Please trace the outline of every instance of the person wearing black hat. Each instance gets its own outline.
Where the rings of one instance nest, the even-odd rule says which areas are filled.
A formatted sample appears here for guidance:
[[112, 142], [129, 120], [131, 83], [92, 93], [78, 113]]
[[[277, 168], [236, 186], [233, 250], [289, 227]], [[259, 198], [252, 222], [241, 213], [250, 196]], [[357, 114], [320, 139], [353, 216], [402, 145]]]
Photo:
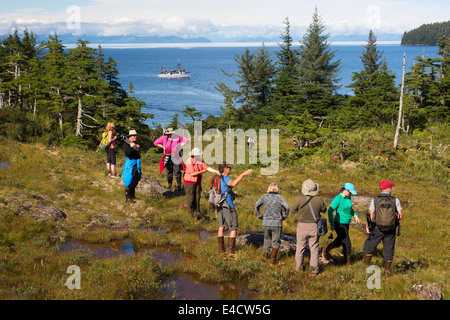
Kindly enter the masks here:
[[388, 181], [382, 181], [379, 186], [381, 191], [380, 195], [372, 199], [369, 209], [371, 219], [375, 222], [375, 226], [371, 232], [366, 225], [366, 231], [368, 235], [363, 248], [364, 260], [364, 265], [369, 266], [371, 262], [372, 254], [382, 240], [383, 244], [384, 257], [383, 259], [385, 272], [388, 274], [393, 260], [396, 236], [395, 230], [396, 226], [396, 222], [402, 218], [402, 208], [399, 199], [391, 195], [392, 189], [395, 184]]

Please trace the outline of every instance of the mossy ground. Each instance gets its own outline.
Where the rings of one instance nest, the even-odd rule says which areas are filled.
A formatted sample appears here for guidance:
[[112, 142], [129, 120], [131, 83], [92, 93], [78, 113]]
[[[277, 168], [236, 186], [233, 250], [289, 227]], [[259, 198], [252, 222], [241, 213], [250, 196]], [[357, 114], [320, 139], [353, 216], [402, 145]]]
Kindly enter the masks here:
[[[433, 284], [441, 288], [445, 300], [448, 292], [448, 168], [443, 159], [432, 160], [415, 150], [390, 154], [397, 161], [381, 171], [373, 170], [373, 162], [354, 160], [342, 164], [327, 153], [319, 153], [303, 158], [295, 165], [282, 165], [275, 176], [261, 176], [256, 165], [252, 175], [246, 177], [235, 189], [240, 233], [262, 231], [261, 221], [255, 216], [253, 206], [272, 180], [279, 184], [280, 192], [291, 205], [300, 192], [304, 179], [313, 178], [320, 186], [320, 195], [325, 199], [337, 194], [341, 185], [349, 181], [355, 185], [360, 195], [377, 196], [379, 182], [386, 179], [395, 181], [394, 195], [402, 201], [403, 208], [402, 235], [397, 238], [395, 256], [391, 276], [382, 276], [381, 289], [370, 290], [367, 286], [368, 275], [362, 260], [362, 250], [366, 237], [359, 227], [351, 227], [350, 234], [353, 248], [352, 265], [324, 265], [319, 276], [311, 279], [308, 272], [294, 273], [294, 255], [280, 255], [280, 266], [272, 269], [262, 258], [262, 248], [239, 246], [237, 255], [231, 260], [217, 254], [217, 239], [213, 236], [203, 239], [189, 230], [205, 230], [214, 234], [219, 226], [212, 213], [208, 212], [207, 200], [203, 198], [202, 205], [206, 218], [196, 219], [187, 214], [185, 196], [169, 198], [137, 194], [139, 200], [132, 204], [126, 203], [121, 179], [112, 179], [106, 176], [105, 153], [61, 147], [48, 147], [42, 144], [24, 144], [0, 138], [0, 161], [12, 164], [0, 170], [0, 299], [159, 299], [162, 291], [173, 274], [192, 274], [202, 281], [224, 284], [238, 280], [245, 280], [254, 299], [419, 299], [418, 294], [410, 289], [415, 283]], [[70, 239], [90, 243], [106, 243], [131, 237], [135, 246], [163, 247], [174, 248], [183, 254], [183, 263], [163, 266], [144, 251], [139, 255], [100, 259], [89, 253], [79, 250], [63, 253], [58, 251], [58, 241]], [[159, 154], [151, 152], [142, 156], [142, 173], [167, 186], [165, 176], [158, 173]], [[32, 213], [40, 202], [66, 212], [67, 218], [63, 221], [36, 221]], [[66, 270], [69, 265], [78, 265], [82, 271], [82, 290], [69, 290], [65, 285], [68, 276]], [[295, 236], [296, 229], [295, 216], [291, 214], [284, 224], [283, 233]], [[371, 262], [381, 267], [383, 254], [381, 243]], [[235, 165], [231, 175], [235, 177], [250, 166]], [[119, 152], [117, 166], [120, 173], [125, 159]], [[203, 189], [207, 190], [210, 174], [204, 174]], [[334, 249], [331, 254], [340, 261], [339, 249]], [[320, 246], [326, 245], [330, 240], [322, 236]], [[433, 171], [446, 168], [446, 174]], [[447, 179], [436, 181], [435, 177], [443, 177]]]

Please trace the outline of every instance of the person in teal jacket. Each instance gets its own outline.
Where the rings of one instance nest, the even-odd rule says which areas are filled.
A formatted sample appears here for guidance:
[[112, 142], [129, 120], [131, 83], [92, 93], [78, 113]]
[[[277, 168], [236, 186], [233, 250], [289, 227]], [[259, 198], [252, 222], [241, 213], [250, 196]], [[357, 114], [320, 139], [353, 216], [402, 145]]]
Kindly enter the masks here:
[[[356, 195], [357, 193], [353, 184], [347, 182], [341, 187], [341, 191], [333, 200], [328, 210], [329, 222], [332, 230], [336, 231], [337, 236], [335, 240], [322, 249], [322, 258], [327, 261], [327, 253], [332, 249], [342, 246], [346, 262], [346, 264], [350, 264], [351, 244], [349, 236], [349, 225], [352, 217], [355, 217], [356, 222], [360, 225], [360, 220], [352, 207], [351, 195]], [[334, 210], [336, 213], [333, 218]]]

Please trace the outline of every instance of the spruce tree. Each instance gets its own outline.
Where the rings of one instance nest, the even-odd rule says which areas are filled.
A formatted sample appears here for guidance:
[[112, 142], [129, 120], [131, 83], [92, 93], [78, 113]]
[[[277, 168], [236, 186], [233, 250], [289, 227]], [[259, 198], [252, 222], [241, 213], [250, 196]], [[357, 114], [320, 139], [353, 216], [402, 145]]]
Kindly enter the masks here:
[[146, 106], [145, 102], [137, 99], [134, 95], [135, 93], [133, 84], [130, 80], [128, 88], [127, 97], [124, 101], [125, 102], [124, 106], [117, 107], [115, 110], [115, 119], [119, 119], [116, 125], [119, 132], [127, 132], [132, 129], [136, 130], [141, 134], [145, 134], [149, 129], [147, 125], [145, 124], [145, 120], [153, 118], [153, 115], [144, 113], [142, 109]]
[[96, 106], [98, 101], [97, 90], [101, 84], [101, 80], [98, 79], [98, 75], [95, 66], [95, 50], [88, 46], [89, 42], [79, 39], [77, 45], [77, 47], [68, 51], [67, 68], [65, 76], [65, 80], [68, 84], [67, 91], [73, 98], [71, 106], [77, 111], [73, 114], [75, 123], [75, 136], [83, 136], [82, 132], [84, 128], [93, 129], [100, 127], [99, 123], [95, 116], [97, 110]]
[[271, 58], [270, 51], [265, 47], [263, 42], [263, 46], [255, 51], [255, 67], [256, 77], [255, 86], [256, 112], [254, 115], [262, 119], [257, 119], [258, 122], [271, 122], [275, 121], [275, 115], [269, 105], [270, 97], [273, 92], [274, 81], [276, 72], [276, 63]]
[[368, 38], [367, 43], [364, 47], [362, 55], [360, 58], [363, 65], [363, 69], [367, 74], [371, 74], [379, 70], [380, 66], [380, 60], [383, 56], [383, 52], [380, 52], [377, 48], [377, 39], [372, 30], [370, 30]]
[[54, 35], [49, 35], [49, 40], [42, 45], [47, 51], [42, 58], [42, 67], [45, 72], [42, 77], [42, 80], [45, 85], [45, 96], [40, 103], [45, 107], [47, 115], [48, 114], [56, 119], [58, 124], [61, 138], [64, 134], [63, 123], [64, 125], [64, 117], [67, 117], [67, 106], [64, 101], [64, 97], [66, 86], [66, 82], [64, 81], [66, 56], [62, 42], [55, 33]]
[[[261, 110], [267, 106], [274, 75], [274, 64], [271, 59], [269, 50], [265, 49], [264, 45], [253, 53], [247, 48], [242, 55], [236, 54], [235, 59], [237, 64], [238, 74], [232, 74], [222, 70], [224, 74], [235, 79], [236, 89], [231, 88], [222, 82], [216, 84], [216, 88], [224, 97], [224, 101], [226, 105], [223, 110], [232, 112], [233, 122], [247, 119], [242, 123], [243, 127], [254, 126], [266, 121], [262, 116]], [[229, 119], [230, 114], [225, 117], [229, 123]]]
[[280, 37], [282, 41], [279, 45], [280, 47], [280, 51], [276, 53], [278, 59], [276, 67], [276, 72], [273, 91], [270, 100], [270, 107], [273, 111], [274, 115], [278, 114], [287, 115], [295, 114], [299, 101], [299, 97], [298, 82], [299, 78], [298, 67], [299, 62], [298, 57], [298, 50], [293, 48], [293, 40], [291, 34], [291, 26], [288, 18], [284, 19], [285, 28]]
[[113, 88], [106, 79], [109, 66], [105, 64], [103, 50], [100, 44], [98, 47], [97, 54], [95, 61], [95, 65], [97, 76], [99, 83], [97, 91], [99, 98], [100, 107], [103, 119], [99, 122], [103, 125], [110, 121], [111, 111], [114, 107], [114, 103], [117, 101], [117, 97], [114, 92]]
[[331, 51], [330, 45], [327, 41], [329, 34], [324, 34], [325, 28], [316, 6], [312, 19], [312, 21], [305, 33], [300, 47], [299, 70], [300, 77], [299, 86], [303, 102], [300, 108], [297, 112], [301, 113], [305, 110], [315, 116], [325, 116], [337, 102], [335, 93], [339, 88], [338, 83], [339, 79], [337, 78], [340, 68], [340, 60], [334, 61], [336, 51]]
[[31, 85], [28, 80], [32, 79], [24, 76], [34, 68], [39, 67], [35, 59], [40, 51], [40, 47], [37, 43], [37, 36], [25, 28], [22, 39], [17, 29], [2, 42], [4, 58], [0, 62], [0, 70], [2, 70], [0, 77], [2, 81], [0, 84], [0, 89], [8, 96], [5, 100], [7, 105], [25, 110], [27, 103], [27, 96], [31, 91], [26, 89]]
[[352, 82], [348, 87], [353, 88], [354, 96], [347, 99], [346, 104], [348, 106], [341, 111], [351, 114], [353, 124], [375, 126], [384, 123], [394, 124], [397, 113], [398, 97], [398, 90], [395, 84], [395, 75], [389, 70], [385, 58], [381, 59], [383, 55], [377, 48], [375, 36], [371, 30], [368, 37], [367, 45], [363, 47], [363, 54], [360, 56], [363, 68], [360, 72], [354, 72], [352, 78]]

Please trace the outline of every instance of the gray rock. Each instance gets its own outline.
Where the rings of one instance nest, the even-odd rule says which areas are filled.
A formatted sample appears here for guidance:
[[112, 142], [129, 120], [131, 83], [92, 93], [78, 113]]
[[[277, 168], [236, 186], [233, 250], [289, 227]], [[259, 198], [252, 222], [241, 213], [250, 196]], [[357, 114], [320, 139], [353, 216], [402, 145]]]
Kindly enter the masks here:
[[411, 289], [414, 291], [418, 292], [421, 297], [426, 300], [442, 300], [442, 293], [440, 289], [436, 286], [432, 285], [430, 285], [414, 284]]
[[58, 208], [48, 205], [42, 202], [39, 202], [36, 209], [32, 214], [33, 217], [36, 221], [41, 222], [53, 221], [56, 222], [60, 221], [64, 221], [67, 217], [66, 213]]
[[[237, 245], [242, 246], [246, 246], [251, 245], [257, 247], [263, 246], [264, 238], [264, 233], [254, 233], [250, 234], [244, 234], [236, 236], [236, 241]], [[281, 253], [294, 254], [296, 249], [296, 238], [291, 236], [286, 235], [282, 235], [281, 240], [279, 251]]]

